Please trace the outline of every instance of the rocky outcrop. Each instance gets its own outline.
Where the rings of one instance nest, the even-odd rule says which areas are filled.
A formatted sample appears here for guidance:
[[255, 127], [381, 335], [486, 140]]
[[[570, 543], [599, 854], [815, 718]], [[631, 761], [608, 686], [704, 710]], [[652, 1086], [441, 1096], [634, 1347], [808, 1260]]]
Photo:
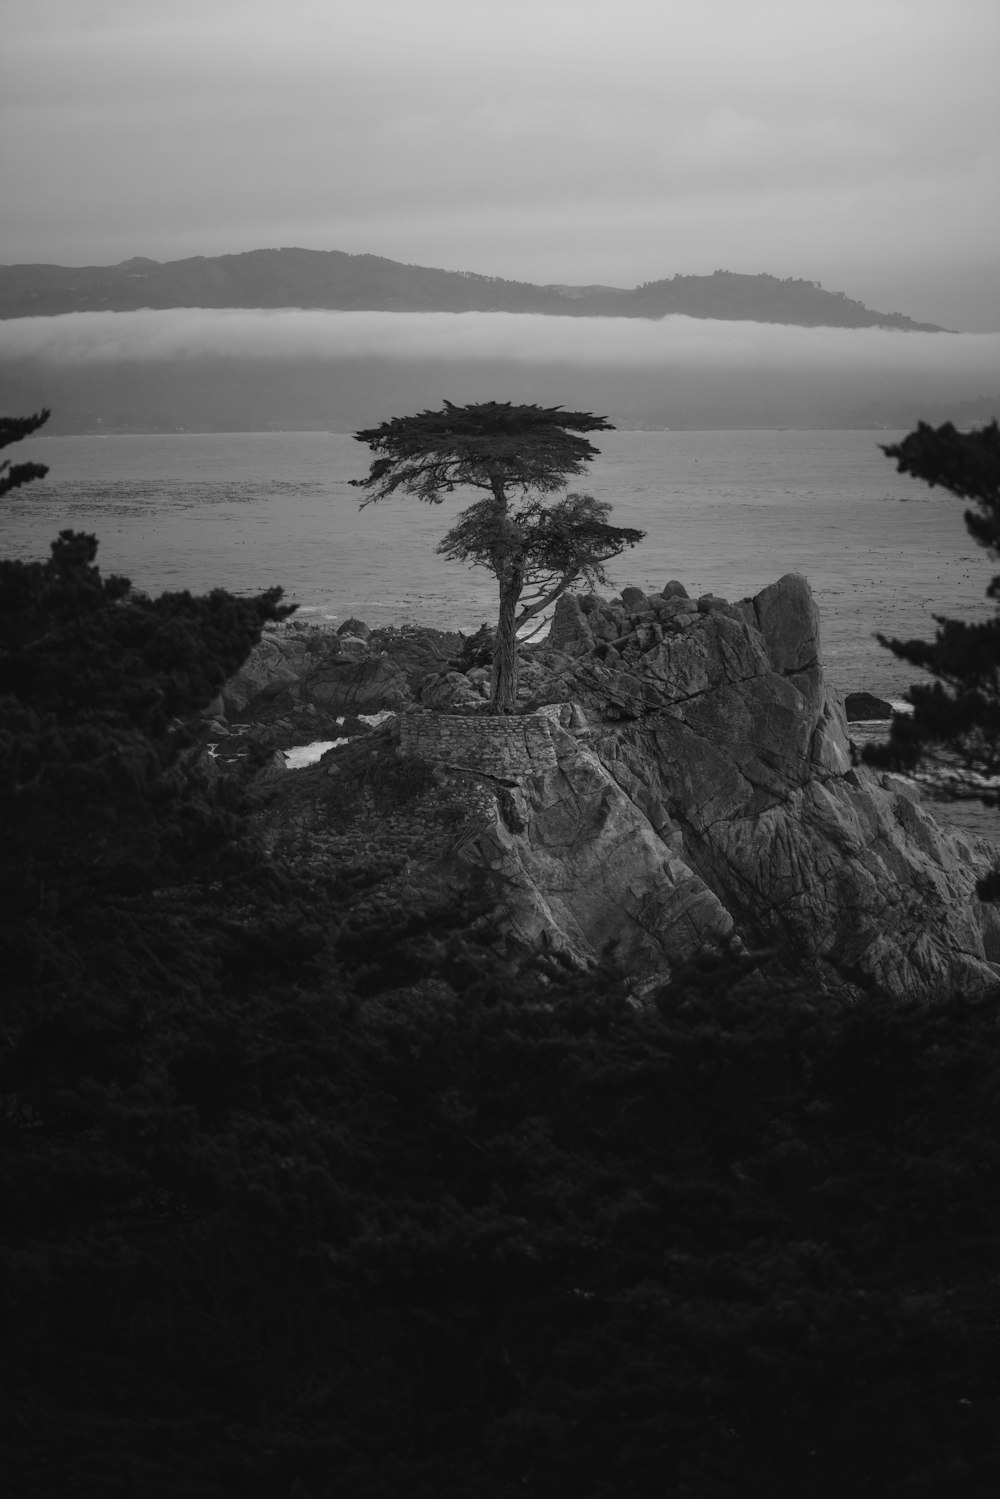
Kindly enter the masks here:
[[[238, 673], [226, 683], [222, 696], [225, 713], [231, 718], [253, 718], [308, 704], [331, 715], [373, 713], [387, 709], [401, 709], [414, 701], [421, 683], [447, 669], [463, 652], [466, 638], [459, 633], [420, 628], [372, 630], [362, 621], [349, 619], [336, 630], [291, 620], [267, 630]], [[480, 695], [463, 679], [471, 697], [478, 703]]]
[[672, 964], [703, 947], [727, 941], [735, 931], [732, 916], [686, 858], [674, 828], [656, 824], [594, 751], [557, 722], [548, 722], [555, 765], [497, 794], [493, 807], [461, 841], [455, 859], [470, 872], [485, 872], [502, 902], [506, 926], [525, 945], [548, 945], [584, 962], [595, 958], [612, 942], [625, 967], [639, 980], [667, 973]]
[[[675, 581], [655, 596], [627, 588], [619, 598], [562, 597], [546, 644], [524, 653], [520, 716], [512, 722], [484, 716], [484, 668], [460, 671], [459, 652], [419, 679], [387, 651], [355, 661], [308, 665], [300, 689], [315, 694], [332, 671], [343, 692], [364, 664], [381, 692], [407, 704], [397, 738], [464, 788], [469, 812], [427, 858], [436, 878], [486, 885], [501, 904], [509, 930], [526, 943], [544, 943], [586, 962], [612, 941], [637, 982], [656, 979], [698, 948], [733, 938], [751, 946], [783, 943], [842, 974], [867, 975], [891, 991], [923, 995], [996, 986], [1000, 978], [1000, 917], [975, 897], [975, 884], [996, 851], [978, 840], [943, 830], [917, 802], [910, 784], [854, 766], [843, 705], [823, 681], [818, 614], [804, 579], [788, 575], [755, 597], [732, 604], [711, 595], [693, 601]], [[512, 734], [525, 750], [499, 755]]]
[[289, 632], [280, 634], [267, 632], [250, 654], [240, 671], [226, 683], [221, 694], [223, 707], [227, 717], [238, 717], [253, 707], [259, 707], [261, 700], [272, 701], [283, 695], [297, 698], [299, 693], [297, 684], [305, 668], [308, 652], [307, 642]]
[[404, 706], [410, 698], [405, 673], [386, 656], [358, 655], [355, 659], [340, 657], [318, 665], [299, 682], [299, 689], [302, 699], [331, 714], [368, 714]]
[[991, 861], [987, 846], [940, 828], [899, 781], [854, 767], [842, 704], [823, 682], [818, 615], [805, 579], [789, 575], [748, 601], [688, 600], [675, 584], [655, 598], [628, 589], [619, 600], [563, 601], [548, 646], [532, 658], [534, 699], [565, 704], [551, 724], [558, 765], [516, 787], [517, 827], [501, 811], [462, 854], [491, 873], [516, 932], [588, 956], [612, 939], [639, 977], [660, 971], [695, 948], [732, 932], [751, 945], [785, 942], [843, 972], [865, 973], [891, 991], [926, 995], [952, 987], [981, 988], [1000, 979], [1000, 918], [975, 898], [975, 881]]

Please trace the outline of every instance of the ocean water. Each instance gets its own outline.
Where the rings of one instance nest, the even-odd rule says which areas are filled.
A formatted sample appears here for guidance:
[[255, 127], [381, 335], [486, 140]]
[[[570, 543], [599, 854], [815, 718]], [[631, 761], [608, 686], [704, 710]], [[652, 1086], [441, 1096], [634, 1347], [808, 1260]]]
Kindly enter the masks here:
[[[42, 558], [60, 528], [95, 532], [103, 570], [124, 573], [145, 590], [225, 588], [247, 594], [278, 584], [307, 618], [339, 620], [355, 615], [373, 624], [414, 622], [471, 631], [495, 616], [495, 583], [488, 573], [442, 560], [435, 545], [472, 495], [454, 494], [438, 507], [400, 498], [359, 509], [360, 494], [348, 481], [365, 474], [371, 454], [347, 434], [281, 432], [33, 438], [4, 455], [48, 463], [50, 476], [7, 497], [0, 512], [0, 549], [5, 556]], [[834, 686], [897, 698], [917, 676], [876, 643], [876, 632], [903, 639], [931, 635], [934, 613], [986, 618], [990, 560], [965, 531], [962, 504], [947, 493], [902, 476], [879, 449], [901, 432], [778, 431], [622, 432], [599, 434], [601, 454], [574, 486], [612, 502], [614, 523], [643, 528], [647, 539], [609, 565], [612, 583], [658, 590], [670, 579], [680, 579], [693, 597], [708, 591], [733, 599], [754, 593], [786, 572], [804, 573], [821, 610], [824, 664]]]

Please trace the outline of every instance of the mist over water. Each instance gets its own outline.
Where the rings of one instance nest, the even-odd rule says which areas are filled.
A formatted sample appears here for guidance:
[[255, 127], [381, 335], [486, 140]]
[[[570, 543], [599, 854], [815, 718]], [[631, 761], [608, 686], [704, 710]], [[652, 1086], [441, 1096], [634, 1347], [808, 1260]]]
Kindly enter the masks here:
[[349, 432], [404, 412], [454, 402], [509, 400], [590, 410], [611, 416], [619, 427], [661, 428], [875, 427], [912, 424], [917, 418], [1000, 395], [1000, 335], [906, 332], [880, 328], [830, 328], [669, 316], [659, 319], [492, 313], [407, 313], [277, 309], [178, 309], [93, 312], [4, 320], [0, 345], [0, 405], [15, 410], [51, 406], [55, 431], [246, 431], [316, 429]]
[[[366, 472], [369, 451], [348, 436], [321, 432], [40, 438], [22, 444], [18, 454], [50, 464], [50, 477], [10, 496], [0, 523], [3, 551], [7, 556], [42, 557], [59, 530], [65, 526], [97, 533], [103, 570], [123, 573], [145, 590], [226, 588], [251, 593], [279, 583], [308, 618], [341, 620], [353, 614], [372, 624], [415, 622], [471, 631], [495, 616], [495, 583], [486, 572], [446, 562], [435, 554], [436, 543], [472, 495], [452, 495], [439, 507], [398, 499], [360, 509], [349, 480]], [[915, 676], [874, 642], [875, 631], [906, 638], [933, 633], [932, 612], [984, 618], [991, 562], [965, 532], [960, 501], [899, 474], [878, 446], [902, 434], [862, 432], [729, 432], [601, 433], [601, 454], [576, 486], [612, 502], [615, 523], [647, 530], [645, 542], [610, 565], [616, 587], [632, 582], [653, 591], [677, 577], [693, 596], [709, 591], [734, 599], [754, 593], [788, 571], [808, 576], [821, 611], [825, 664], [834, 686], [898, 696]]]
[[1000, 373], [1000, 334], [937, 334], [877, 328], [808, 327], [672, 315], [657, 319], [614, 317], [575, 318], [503, 312], [413, 313], [303, 309], [174, 308], [116, 312], [82, 312], [5, 321], [4, 342], [8, 357], [39, 360], [56, 365], [141, 360], [352, 358], [376, 357], [402, 361], [499, 359], [530, 363], [566, 362], [614, 367], [723, 367], [759, 370], [867, 370], [876, 375], [898, 376], [920, 370], [933, 374], [971, 373], [988, 379]]

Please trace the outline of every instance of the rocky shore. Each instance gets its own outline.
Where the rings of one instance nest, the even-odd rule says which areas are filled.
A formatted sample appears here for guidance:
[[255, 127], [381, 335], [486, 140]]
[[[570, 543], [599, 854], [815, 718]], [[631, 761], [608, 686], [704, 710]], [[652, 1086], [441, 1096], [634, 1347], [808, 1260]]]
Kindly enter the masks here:
[[[789, 575], [749, 600], [691, 599], [676, 581], [654, 596], [627, 587], [618, 598], [567, 595], [560, 599], [547, 640], [522, 648], [517, 724], [488, 715], [489, 631], [472, 636], [424, 629], [372, 630], [353, 619], [334, 631], [291, 622], [267, 635], [215, 704], [203, 728], [216, 772], [251, 756], [269, 800], [259, 816], [266, 837], [308, 860], [357, 853], [397, 860], [398, 878], [491, 894], [514, 942], [547, 944], [587, 963], [611, 941], [638, 983], [652, 981], [699, 947], [734, 938], [750, 947], [782, 942], [838, 972], [874, 979], [892, 991], [930, 994], [948, 986], [991, 987], [1000, 975], [1000, 918], [975, 899], [974, 884], [997, 854], [990, 844], [955, 826], [954, 804], [935, 803], [933, 817], [915, 784], [858, 767], [851, 745], [885, 730], [883, 719], [848, 724], [843, 703], [824, 684], [816, 610], [805, 580]], [[315, 766], [291, 772], [285, 752], [311, 740], [332, 745]]]

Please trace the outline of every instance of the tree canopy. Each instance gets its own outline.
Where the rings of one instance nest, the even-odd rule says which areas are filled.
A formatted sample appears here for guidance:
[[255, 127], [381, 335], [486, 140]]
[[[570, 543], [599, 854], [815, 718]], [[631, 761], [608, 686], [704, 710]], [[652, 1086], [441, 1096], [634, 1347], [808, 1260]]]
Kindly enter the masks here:
[[[900, 659], [929, 673], [934, 682], [914, 684], [906, 694], [913, 713], [895, 713], [888, 742], [866, 747], [863, 759], [876, 766], [912, 771], [931, 748], [949, 762], [951, 795], [1000, 805], [1000, 795], [987, 779], [1000, 773], [1000, 613], [989, 619], [971, 623], [937, 615], [935, 639], [902, 641], [879, 635], [880, 642]], [[963, 515], [968, 532], [994, 558], [1000, 557], [1000, 430], [995, 420], [983, 428], [961, 433], [950, 422], [936, 428], [922, 422], [899, 443], [883, 448], [888, 456], [897, 460], [897, 468], [975, 504]], [[981, 880], [978, 893], [986, 899], [1000, 896], [1000, 870]], [[1000, 574], [994, 576], [986, 592], [989, 599], [1000, 600]]]
[[349, 481], [369, 493], [362, 506], [401, 491], [429, 503], [440, 503], [445, 495], [460, 486], [484, 489], [506, 502], [515, 493], [545, 493], [560, 489], [600, 452], [579, 433], [613, 429], [608, 419], [588, 413], [528, 405], [492, 402], [457, 406], [446, 400], [441, 411], [425, 411], [411, 417], [396, 418], [353, 435], [377, 454], [365, 479]]
[[570, 493], [549, 506], [534, 500], [502, 514], [492, 500], [480, 501], [466, 509], [438, 546], [438, 552], [448, 558], [488, 567], [499, 577], [506, 563], [521, 579], [520, 607], [513, 622], [515, 633], [531, 619], [544, 613], [567, 588], [580, 580], [594, 587], [607, 581], [604, 563], [643, 538], [643, 531], [609, 525], [610, 504], [585, 494]]
[[[362, 506], [401, 493], [436, 505], [459, 486], [482, 490], [488, 496], [464, 511], [437, 549], [446, 557], [490, 568], [499, 582], [499, 611], [491, 699], [493, 712], [513, 712], [517, 691], [517, 631], [527, 620], [539, 614], [579, 578], [592, 583], [604, 580], [603, 563], [643, 538], [643, 531], [609, 525], [610, 505], [576, 493], [546, 507], [541, 497], [562, 489], [599, 451], [581, 433], [612, 429], [606, 418], [583, 412], [495, 402], [458, 406], [445, 400], [443, 409], [395, 419], [353, 435], [377, 453], [366, 478], [349, 481], [368, 492]], [[519, 614], [517, 608], [526, 587], [530, 596]]]
[[[912, 686], [906, 694], [914, 712], [894, 715], [891, 739], [886, 747], [872, 747], [868, 753], [870, 762], [913, 768], [929, 745], [945, 747], [955, 754], [970, 774], [960, 792], [986, 800], [997, 800], [974, 776], [1000, 772], [1000, 615], [974, 624], [935, 614], [937, 630], [933, 640], [878, 639], [900, 659], [929, 673], [936, 681]], [[995, 421], [984, 428], [960, 433], [950, 422], [936, 429], [922, 423], [901, 442], [883, 449], [899, 469], [962, 498], [973, 501], [976, 508], [965, 510], [967, 531], [995, 558], [1000, 556], [1000, 431]], [[1000, 577], [996, 575], [987, 589], [988, 598], [1000, 600]]]
[[[8, 459], [0, 462], [0, 497], [33, 480], [43, 478], [48, 472], [47, 466], [32, 461], [11, 465]], [[0, 417], [0, 449], [22, 440], [40, 428], [48, 419], [51, 413], [47, 408], [31, 416], [22, 418]]]

